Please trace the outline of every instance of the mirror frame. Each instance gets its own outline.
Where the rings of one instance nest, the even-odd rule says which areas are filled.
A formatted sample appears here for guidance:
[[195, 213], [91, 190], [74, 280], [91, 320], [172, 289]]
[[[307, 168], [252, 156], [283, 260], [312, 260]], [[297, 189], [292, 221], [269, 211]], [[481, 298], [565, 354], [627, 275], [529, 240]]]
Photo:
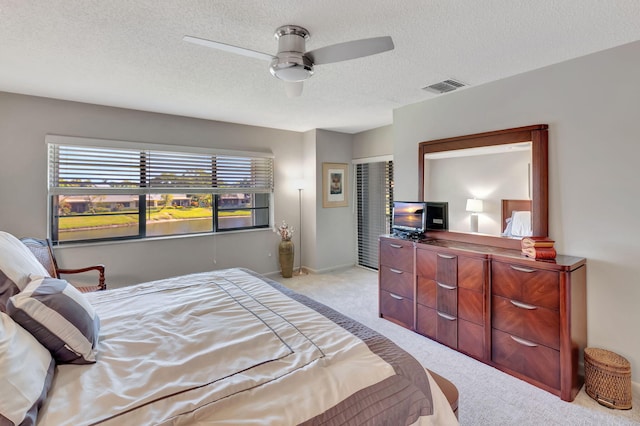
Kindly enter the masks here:
[[[418, 169], [419, 187], [418, 199], [424, 201], [425, 178], [424, 173], [424, 158], [426, 154], [431, 153], [514, 143], [531, 141], [532, 145], [531, 185], [532, 189], [532, 229], [535, 236], [548, 236], [548, 125], [543, 124], [508, 129], [420, 142], [418, 149]], [[509, 238], [484, 234], [476, 234], [453, 231], [426, 231], [425, 238], [458, 241], [512, 249], [520, 249], [521, 243], [519, 239]]]

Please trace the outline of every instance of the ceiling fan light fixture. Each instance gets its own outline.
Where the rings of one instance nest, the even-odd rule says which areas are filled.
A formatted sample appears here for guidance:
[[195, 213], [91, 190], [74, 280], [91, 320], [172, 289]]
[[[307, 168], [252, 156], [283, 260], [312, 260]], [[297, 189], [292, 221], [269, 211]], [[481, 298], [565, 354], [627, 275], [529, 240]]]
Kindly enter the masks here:
[[185, 35], [182, 40], [192, 43], [232, 53], [262, 60], [270, 61], [270, 71], [273, 76], [285, 82], [286, 91], [289, 97], [301, 96], [303, 82], [311, 77], [314, 73], [314, 65], [319, 65], [355, 59], [388, 51], [394, 49], [394, 45], [390, 36], [375, 37], [334, 44], [310, 51], [306, 51], [306, 41], [310, 38], [309, 31], [302, 27], [295, 25], [285, 25], [276, 29], [274, 36], [278, 43], [278, 53], [273, 55], [216, 41]]
[[294, 82], [303, 81], [312, 76], [314, 72], [312, 63], [305, 57], [301, 55], [280, 55], [273, 60], [270, 66], [270, 71], [272, 75], [283, 81]]
[[278, 42], [278, 53], [271, 63], [270, 68], [271, 74], [281, 80], [288, 82], [297, 82], [306, 80], [313, 75], [313, 64], [310, 59], [304, 55], [305, 49], [305, 43], [309, 36], [309, 32], [305, 28], [294, 25], [285, 25], [277, 28], [274, 35]]

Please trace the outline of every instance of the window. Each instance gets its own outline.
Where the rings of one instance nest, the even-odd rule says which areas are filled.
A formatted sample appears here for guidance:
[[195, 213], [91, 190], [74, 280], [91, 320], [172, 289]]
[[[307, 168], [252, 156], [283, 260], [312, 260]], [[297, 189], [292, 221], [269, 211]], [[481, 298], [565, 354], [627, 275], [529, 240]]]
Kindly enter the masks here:
[[48, 135], [49, 165], [50, 235], [53, 243], [142, 238], [159, 236], [214, 232], [270, 227], [270, 208], [273, 190], [273, 157], [263, 154], [127, 143]]
[[379, 252], [378, 245], [379, 235], [390, 233], [391, 213], [393, 202], [393, 161], [377, 161], [366, 163], [356, 164], [356, 185], [357, 213], [358, 265], [373, 269], [378, 269]]

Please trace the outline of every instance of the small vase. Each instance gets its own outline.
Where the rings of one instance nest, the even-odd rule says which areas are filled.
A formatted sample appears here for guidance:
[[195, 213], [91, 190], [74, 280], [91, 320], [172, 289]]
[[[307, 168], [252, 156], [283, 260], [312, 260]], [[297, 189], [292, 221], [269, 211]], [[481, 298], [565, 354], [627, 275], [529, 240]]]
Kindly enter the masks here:
[[279, 245], [279, 259], [281, 271], [281, 275], [285, 278], [291, 278], [293, 273], [294, 253], [294, 243], [290, 240], [282, 240]]

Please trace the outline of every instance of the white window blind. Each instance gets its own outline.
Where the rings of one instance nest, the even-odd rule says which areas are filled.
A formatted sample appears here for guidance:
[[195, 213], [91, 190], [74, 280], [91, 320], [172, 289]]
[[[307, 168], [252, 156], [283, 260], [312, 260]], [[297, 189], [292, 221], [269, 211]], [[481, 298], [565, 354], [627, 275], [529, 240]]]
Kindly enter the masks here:
[[378, 244], [379, 235], [390, 233], [391, 210], [393, 199], [393, 161], [380, 161], [378, 162], [356, 164], [357, 219], [358, 233], [358, 265], [378, 270], [379, 249]]
[[131, 194], [194, 192], [206, 192], [215, 194], [230, 193], [273, 193], [273, 158], [266, 156], [241, 154], [186, 152], [114, 147], [85, 146], [70, 144], [49, 143], [49, 195], [81, 193], [110, 194], [126, 193]]

